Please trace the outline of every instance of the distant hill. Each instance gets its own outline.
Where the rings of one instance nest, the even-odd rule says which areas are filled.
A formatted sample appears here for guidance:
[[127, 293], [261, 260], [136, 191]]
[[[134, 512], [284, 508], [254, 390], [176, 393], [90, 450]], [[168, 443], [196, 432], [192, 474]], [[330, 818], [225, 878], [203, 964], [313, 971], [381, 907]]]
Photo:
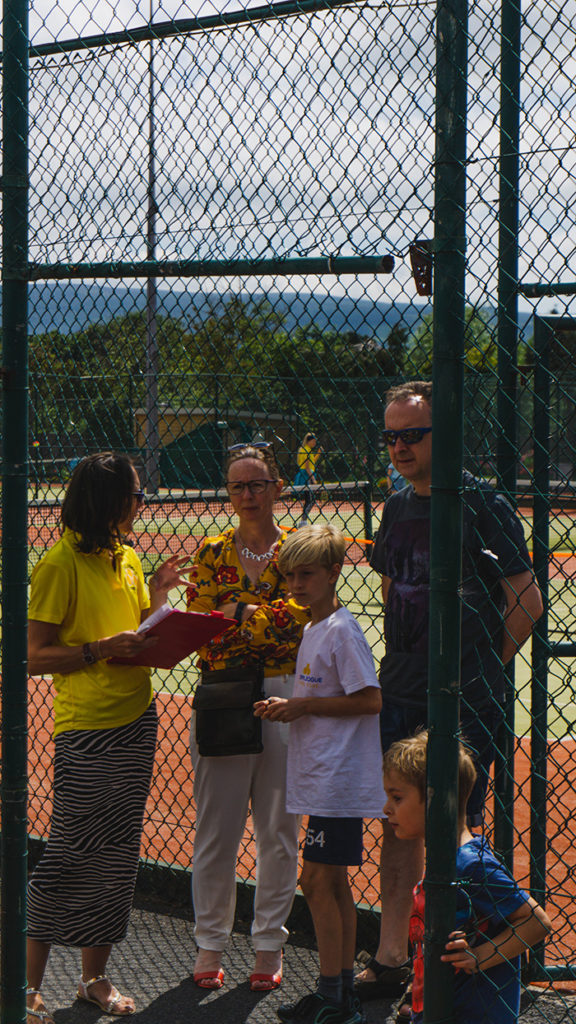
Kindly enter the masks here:
[[[330, 328], [338, 332], [347, 330], [385, 339], [393, 326], [400, 322], [409, 332], [420, 318], [431, 311], [431, 303], [395, 303], [343, 297], [335, 298], [320, 293], [260, 292], [245, 296], [247, 301], [258, 301], [265, 298], [284, 318], [284, 326], [288, 330], [314, 322], [321, 329]], [[146, 286], [132, 287], [66, 282], [43, 282], [30, 285], [29, 321], [31, 334], [56, 330], [67, 333], [84, 329], [91, 324], [106, 322], [125, 313], [144, 310], [146, 300]], [[186, 328], [197, 320], [203, 321], [226, 297], [217, 292], [205, 292], [195, 282], [186, 290], [175, 290], [160, 284], [158, 291], [158, 313], [181, 319]], [[525, 312], [520, 318], [522, 328], [531, 317]]]

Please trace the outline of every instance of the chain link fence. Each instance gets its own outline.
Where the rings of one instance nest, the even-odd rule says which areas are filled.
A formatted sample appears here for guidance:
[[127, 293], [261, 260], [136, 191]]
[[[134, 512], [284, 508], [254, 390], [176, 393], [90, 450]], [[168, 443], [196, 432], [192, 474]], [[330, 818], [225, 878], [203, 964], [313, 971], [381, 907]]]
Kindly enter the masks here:
[[[432, 276], [434, 221], [436, 6], [431, 3], [282, 3], [265, 8], [179, 4], [59, 4], [30, 3], [29, 260], [29, 568], [58, 537], [59, 508], [67, 478], [80, 457], [110, 447], [133, 455], [149, 496], [133, 537], [148, 573], [167, 553], [190, 553], [232, 521], [221, 472], [228, 445], [257, 438], [273, 441], [285, 483], [277, 520], [287, 530], [298, 524], [305, 496], [293, 483], [303, 435], [313, 430], [323, 449], [310, 519], [339, 524], [349, 544], [340, 597], [362, 623], [377, 661], [383, 653], [380, 577], [368, 566], [372, 543], [391, 484], [389, 454], [381, 439], [384, 394], [391, 384], [432, 375]], [[504, 491], [518, 508], [548, 606], [533, 641], [516, 658], [515, 681], [484, 827], [514, 866], [516, 877], [545, 901], [555, 927], [543, 958], [530, 961], [531, 977], [569, 990], [575, 921], [573, 598], [576, 493], [574, 408], [576, 332], [568, 269], [573, 262], [575, 153], [573, 123], [576, 33], [567, 0], [537, 0], [521, 14], [517, 176], [499, 176], [501, 150], [516, 149], [511, 129], [502, 143], [500, 109], [514, 92], [514, 40], [500, 39], [502, 12], [496, 3], [472, 6], [468, 36], [467, 224], [465, 318], [465, 466]], [[195, 817], [187, 733], [197, 670], [193, 659], [155, 677], [161, 710], [161, 729], [155, 778], [145, 826], [143, 855], [148, 861], [188, 870], [192, 856]], [[49, 824], [52, 762], [50, 681], [30, 681], [30, 832], [45, 839]], [[379, 822], [366, 823], [366, 864], [353, 876], [357, 902], [378, 910]], [[505, 364], [503, 336], [515, 335], [517, 282], [501, 279], [507, 250], [517, 257], [520, 291], [517, 356]], [[238, 873], [244, 882], [254, 879], [253, 839], [248, 827]], [[518, 196], [518, 224], [509, 233], [502, 212], [508, 190]], [[539, 349], [534, 312], [545, 322], [547, 339]]]

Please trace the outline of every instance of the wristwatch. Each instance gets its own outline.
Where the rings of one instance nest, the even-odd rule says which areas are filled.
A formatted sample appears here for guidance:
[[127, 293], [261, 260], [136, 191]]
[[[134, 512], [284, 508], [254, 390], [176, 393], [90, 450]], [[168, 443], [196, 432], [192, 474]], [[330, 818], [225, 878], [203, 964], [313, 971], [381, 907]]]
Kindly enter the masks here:
[[96, 657], [93, 653], [91, 649], [90, 643], [84, 643], [82, 647], [82, 652], [84, 664], [88, 665], [92, 665], [96, 663], [98, 659]]
[[246, 603], [239, 601], [236, 606], [233, 617], [236, 622], [240, 625], [242, 624], [242, 616], [244, 608], [246, 607]]

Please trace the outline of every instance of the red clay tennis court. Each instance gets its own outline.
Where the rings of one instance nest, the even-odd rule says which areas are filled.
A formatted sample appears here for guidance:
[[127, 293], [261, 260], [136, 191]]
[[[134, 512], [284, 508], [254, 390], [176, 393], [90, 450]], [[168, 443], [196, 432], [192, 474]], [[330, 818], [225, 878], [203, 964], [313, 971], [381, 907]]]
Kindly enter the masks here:
[[[190, 697], [181, 693], [159, 693], [160, 727], [155, 775], [145, 824], [142, 855], [151, 861], [189, 869], [192, 861], [195, 820], [192, 770], [188, 750]], [[576, 744], [572, 737], [563, 740], [550, 738], [547, 749], [548, 792], [546, 826], [547, 909], [554, 922], [554, 933], [547, 955], [547, 963], [569, 964], [573, 959], [573, 936], [576, 925], [576, 864], [574, 778]], [[154, 561], [182, 551], [192, 555], [206, 532], [215, 533], [229, 523], [228, 510], [220, 503], [193, 501], [186, 496], [145, 507], [136, 537], [138, 551], [144, 559]], [[51, 804], [51, 695], [49, 681], [34, 678], [30, 682], [30, 832], [36, 836], [47, 836]], [[524, 886], [530, 885], [530, 795], [531, 775], [529, 739], [517, 738], [514, 766], [515, 875]], [[362, 536], [365, 508], [360, 494], [353, 501], [350, 495], [324, 495], [314, 514], [337, 522], [350, 537], [347, 564], [364, 574], [370, 545]], [[353, 884], [356, 901], [378, 908], [378, 869], [379, 821], [366, 821], [364, 865], [354, 873]], [[30, 544], [36, 558], [57, 538], [59, 510], [57, 503], [40, 504], [30, 507]], [[576, 554], [570, 551], [551, 552], [549, 566], [550, 581], [563, 581], [576, 574]], [[254, 845], [249, 827], [245, 835], [238, 870], [241, 879], [254, 878]], [[288, 499], [280, 510], [280, 523], [289, 530], [302, 503]], [[486, 827], [490, 832], [493, 801], [489, 801]], [[373, 509], [374, 523], [379, 523], [381, 504]], [[557, 983], [576, 991], [576, 983]]]
[[[193, 776], [188, 747], [190, 716], [190, 697], [161, 693], [157, 697], [160, 716], [159, 737], [155, 771], [143, 836], [142, 856], [151, 861], [190, 870], [193, 853], [195, 814], [193, 794]], [[573, 841], [574, 809], [573, 777], [576, 749], [575, 742], [552, 741], [548, 746], [549, 782], [550, 795], [546, 825], [547, 843], [547, 909], [555, 925], [547, 963], [569, 963], [573, 956], [573, 935], [576, 924], [576, 847]], [[47, 838], [50, 813], [53, 742], [51, 738], [52, 721], [50, 683], [43, 679], [30, 679], [29, 802], [30, 834]], [[530, 776], [529, 741], [517, 740], [514, 763], [515, 795], [515, 877], [525, 886], [529, 885]], [[368, 820], [365, 824], [365, 862], [351, 877], [356, 901], [378, 909], [378, 868], [380, 823]], [[254, 879], [254, 846], [251, 830], [246, 828], [238, 869], [239, 878]], [[576, 982], [559, 983], [564, 990], [576, 991]], [[486, 828], [491, 829], [492, 805], [489, 801]]]

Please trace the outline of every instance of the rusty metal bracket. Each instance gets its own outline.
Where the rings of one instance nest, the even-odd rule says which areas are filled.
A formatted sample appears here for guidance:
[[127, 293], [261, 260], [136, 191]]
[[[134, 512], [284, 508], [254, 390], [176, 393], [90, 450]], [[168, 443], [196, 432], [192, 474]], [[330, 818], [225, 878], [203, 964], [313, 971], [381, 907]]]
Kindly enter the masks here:
[[432, 296], [433, 241], [424, 239], [419, 239], [409, 246], [409, 253], [412, 272], [416, 288], [417, 294], [421, 296]]

